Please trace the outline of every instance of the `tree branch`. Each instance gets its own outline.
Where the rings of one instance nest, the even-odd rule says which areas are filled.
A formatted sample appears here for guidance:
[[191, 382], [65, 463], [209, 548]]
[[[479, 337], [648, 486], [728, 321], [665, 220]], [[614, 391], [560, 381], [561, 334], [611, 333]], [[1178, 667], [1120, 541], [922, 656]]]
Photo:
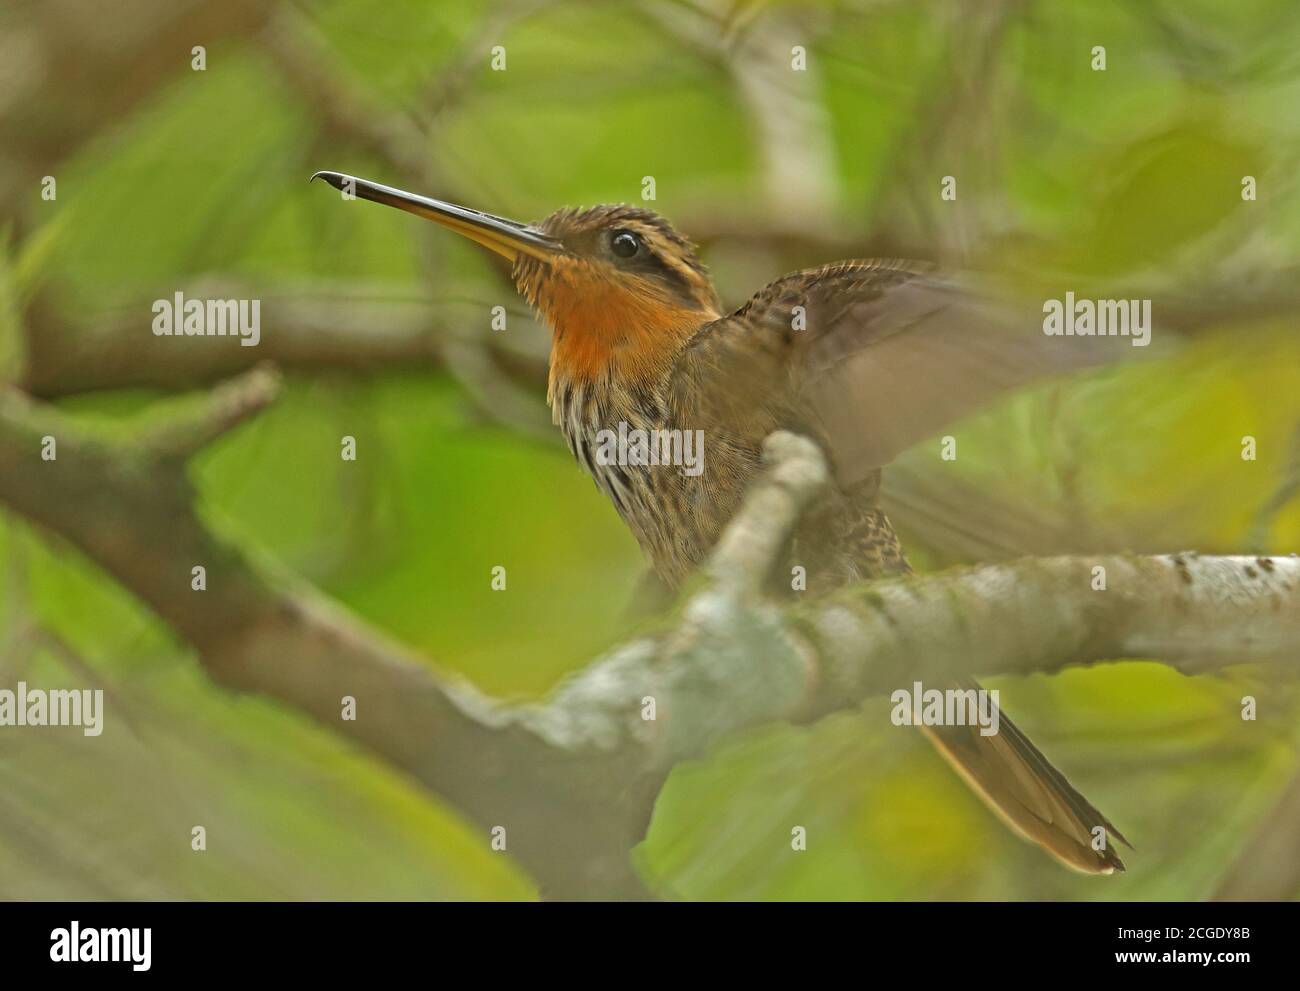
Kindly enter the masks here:
[[150, 300], [143, 298], [91, 327], [74, 326], [65, 321], [48, 300], [34, 300], [27, 313], [27, 360], [21, 386], [33, 396], [48, 398], [99, 390], [129, 387], [182, 389], [210, 383], [268, 361], [288, 369], [313, 371], [440, 367], [444, 334], [430, 304], [403, 299], [392, 286], [351, 285], [342, 293], [337, 286], [304, 284], [300, 289], [267, 293], [259, 286], [220, 277], [206, 277], [157, 293], [166, 300], [180, 287], [188, 298], [259, 299], [262, 305], [260, 342], [254, 347], [241, 346], [239, 339], [227, 336], [158, 337], [149, 332]]
[[273, 403], [280, 393], [281, 378], [275, 367], [264, 363], [245, 375], [218, 386], [191, 410], [165, 420], [148, 434], [144, 444], [160, 457], [185, 460]]
[[[1293, 558], [1122, 558], [1032, 560], [858, 587], [786, 606], [754, 594], [801, 508], [822, 483], [826, 469], [815, 446], [791, 435], [775, 435], [764, 448], [770, 466], [720, 543], [709, 581], [690, 599], [678, 626], [624, 645], [569, 678], [546, 701], [506, 706], [445, 675], [294, 578], [266, 572], [200, 521], [182, 463], [176, 457], [268, 402], [273, 382], [257, 371], [206, 398], [173, 443], [132, 443], [89, 435], [63, 415], [12, 390], [0, 394], [0, 502], [71, 542], [139, 597], [193, 647], [210, 677], [230, 689], [272, 697], [369, 749], [456, 806], [482, 827], [505, 826], [508, 849], [554, 898], [647, 896], [627, 853], [642, 838], [655, 797], [672, 767], [735, 730], [778, 719], [808, 720], [918, 679], [935, 682], [957, 673], [1026, 673], [1114, 657], [1159, 655], [1187, 670], [1295, 654], [1300, 641], [1300, 560]], [[207, 568], [207, 590], [191, 590], [191, 567]], [[1092, 568], [1106, 567], [1108, 591], [1092, 591]], [[41, 460], [42, 437], [57, 438], [57, 459]], [[343, 698], [356, 699], [356, 720], [342, 719]]]
[[230, 0], [220, 5], [194, 0], [149, 1], [118, 5], [108, 26], [70, 4], [22, 4], [5, 11], [5, 32], [16, 44], [6, 51], [5, 111], [0, 119], [0, 215], [21, 217], [37, 199], [36, 190], [41, 175], [55, 173], [81, 148], [115, 126], [172, 80], [188, 72], [191, 46], [199, 43], [211, 48], [248, 38], [264, 25], [272, 8], [256, 0]]

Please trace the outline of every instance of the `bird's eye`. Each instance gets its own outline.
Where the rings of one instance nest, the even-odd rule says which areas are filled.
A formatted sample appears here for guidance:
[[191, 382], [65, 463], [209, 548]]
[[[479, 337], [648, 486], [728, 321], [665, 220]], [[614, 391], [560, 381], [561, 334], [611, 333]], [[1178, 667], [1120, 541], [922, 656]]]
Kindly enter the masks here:
[[626, 230], [614, 231], [610, 242], [613, 253], [619, 258], [632, 258], [640, 248], [640, 241], [636, 235]]

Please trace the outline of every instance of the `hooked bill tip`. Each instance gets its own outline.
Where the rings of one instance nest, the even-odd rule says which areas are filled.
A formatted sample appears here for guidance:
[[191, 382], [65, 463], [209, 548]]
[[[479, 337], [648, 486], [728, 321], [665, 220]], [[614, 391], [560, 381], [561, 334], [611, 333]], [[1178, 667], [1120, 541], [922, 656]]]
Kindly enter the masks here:
[[328, 171], [318, 171], [310, 177], [309, 182], [313, 181], [319, 178], [323, 180], [330, 185], [337, 189], [342, 189], [342, 185], [346, 177], [340, 173]]

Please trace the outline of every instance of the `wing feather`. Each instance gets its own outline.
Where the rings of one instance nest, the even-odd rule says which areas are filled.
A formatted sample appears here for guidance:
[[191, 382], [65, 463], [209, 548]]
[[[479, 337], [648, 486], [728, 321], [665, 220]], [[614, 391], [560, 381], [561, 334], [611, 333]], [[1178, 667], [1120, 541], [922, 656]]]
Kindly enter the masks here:
[[1123, 338], [1052, 337], [1043, 333], [1042, 304], [977, 285], [972, 276], [946, 275], [919, 263], [881, 260], [845, 262], [790, 274], [768, 285], [736, 312], [703, 326], [689, 342], [675, 364], [669, 396], [681, 421], [768, 431], [782, 427], [809, 431], [825, 443], [842, 486], [862, 481], [907, 448], [1010, 391], [1045, 377], [1109, 361], [1122, 355]]

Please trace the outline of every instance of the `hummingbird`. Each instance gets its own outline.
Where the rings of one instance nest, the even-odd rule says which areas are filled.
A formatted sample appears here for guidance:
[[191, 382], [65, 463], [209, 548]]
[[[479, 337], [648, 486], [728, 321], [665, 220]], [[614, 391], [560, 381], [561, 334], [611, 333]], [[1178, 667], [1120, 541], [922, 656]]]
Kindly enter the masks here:
[[[394, 207], [457, 232], [507, 259], [515, 286], [551, 331], [547, 403], [568, 447], [631, 530], [663, 588], [675, 591], [706, 558], [762, 467], [762, 443], [776, 429], [801, 433], [821, 446], [834, 480], [789, 540], [785, 576], [796, 563], [819, 589], [912, 571], [895, 531], [879, 503], [880, 472], [897, 454], [987, 401], [1022, 384], [1088, 361], [1042, 333], [1041, 313], [1024, 315], [1002, 295], [924, 263], [895, 260], [848, 260], [785, 275], [760, 290], [736, 310], [726, 310], [693, 244], [659, 214], [630, 204], [559, 210], [536, 224], [517, 222], [333, 171], [313, 175], [350, 196]], [[1011, 721], [1001, 714], [998, 733], [985, 737], [976, 726], [921, 727], [939, 752], [1007, 826], [1074, 870], [1098, 875], [1125, 870], [1109, 839], [1128, 842]], [[629, 463], [601, 455], [602, 440], [621, 427], [628, 436], [672, 436], [672, 431], [698, 431], [704, 442], [702, 472], [691, 474], [671, 463]], [[964, 678], [956, 687], [979, 690], [975, 681]]]

